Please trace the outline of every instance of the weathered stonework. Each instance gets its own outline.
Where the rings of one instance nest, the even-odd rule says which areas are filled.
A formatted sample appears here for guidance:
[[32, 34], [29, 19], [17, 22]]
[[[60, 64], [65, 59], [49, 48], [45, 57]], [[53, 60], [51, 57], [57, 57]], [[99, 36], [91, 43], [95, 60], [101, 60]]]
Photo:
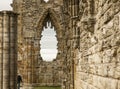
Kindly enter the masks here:
[[16, 40], [17, 34], [17, 14], [14, 13], [10, 11], [4, 11], [0, 12], [0, 89], [16, 89], [16, 84], [17, 68], [17, 38]]
[[[13, 11], [19, 13], [18, 22], [18, 72], [22, 75], [24, 83], [27, 85], [31, 85], [35, 86], [40, 85], [54, 86], [61, 85], [63, 89], [120, 89], [120, 0], [50, 0], [47, 3], [42, 0], [13, 0]], [[42, 35], [43, 27], [46, 27], [46, 22], [52, 21], [52, 26], [54, 26], [57, 34], [58, 46], [58, 52], [57, 56], [55, 60], [51, 62], [44, 62], [40, 54], [40, 45], [39, 41], [41, 40]], [[2, 76], [0, 80], [0, 89], [9, 89], [8, 86], [10, 83], [7, 78], [9, 74], [6, 74], [4, 77], [3, 71], [8, 72], [12, 69], [8, 68], [3, 69], [3, 58], [1, 58], [5, 56], [1, 56], [0, 65], [0, 76]], [[4, 43], [2, 38], [0, 46]], [[3, 36], [2, 32], [0, 32], [1, 39]], [[7, 65], [9, 60], [4, 60]], [[8, 26], [10, 25], [6, 25], [6, 30]], [[2, 51], [1, 49], [0, 51], [3, 55]], [[5, 80], [1, 79], [5, 77]], [[3, 83], [4, 85], [5, 88], [3, 88]], [[10, 22], [9, 20], [6, 24]], [[0, 23], [0, 28], [2, 26]], [[10, 76], [15, 77], [12, 76], [13, 72]], [[0, 19], [2, 22], [1, 16]], [[5, 40], [9, 40], [8, 38]], [[11, 80], [13, 82], [12, 77]], [[8, 56], [11, 57], [13, 56]]]
[[[51, 0], [48, 2], [47, 3], [42, 0], [24, 0], [18, 1], [20, 0], [14, 0], [12, 5], [13, 7], [13, 11], [17, 13], [19, 13], [18, 20], [18, 50], [18, 73], [20, 73], [22, 75], [24, 83], [29, 85], [29, 84], [34, 86], [37, 85], [59, 86], [61, 85], [63, 71], [62, 73], [62, 55], [59, 53], [63, 51], [63, 45], [64, 45], [62, 40], [63, 38], [63, 22], [62, 9], [63, 1], [61, 0], [55, 1], [57, 0]], [[40, 41], [42, 36], [41, 34], [43, 30], [43, 27], [46, 27], [47, 22], [49, 23], [51, 21], [53, 27], [54, 25], [57, 34], [58, 46], [58, 54], [56, 58], [53, 62], [47, 62], [43, 61], [43, 60], [40, 53]]]
[[[81, 22], [82, 18], [86, 15], [83, 14], [79, 21], [77, 22], [80, 32], [80, 49], [78, 53], [75, 53], [79, 56], [74, 60], [78, 60], [77, 62], [75, 74], [75, 89], [119, 89], [119, 81], [120, 83], [119, 76], [120, 78], [119, 65], [120, 61], [119, 60], [119, 53], [118, 51], [120, 47], [120, 42], [119, 44], [120, 38], [120, 29], [119, 23], [120, 21], [120, 10], [119, 8], [120, 2], [119, 0], [113, 1], [115, 0], [105, 0], [107, 1], [99, 0], [88, 0], [90, 1], [94, 1], [93, 6], [94, 10], [92, 15], [91, 16], [95, 21], [92, 26], [93, 26], [92, 31], [88, 29], [92, 29], [88, 27], [87, 30], [83, 28], [82, 29]], [[83, 5], [83, 2], [81, 2], [86, 0], [81, 0], [80, 5], [80, 6]], [[83, 27], [85, 27], [84, 25], [83, 23]]]

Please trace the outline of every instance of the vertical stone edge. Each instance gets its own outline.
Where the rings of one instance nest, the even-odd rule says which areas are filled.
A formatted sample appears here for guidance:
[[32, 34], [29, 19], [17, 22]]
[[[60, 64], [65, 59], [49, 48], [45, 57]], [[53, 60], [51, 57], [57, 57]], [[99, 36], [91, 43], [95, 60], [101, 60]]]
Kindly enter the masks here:
[[[0, 41], [0, 89], [16, 89], [17, 87], [17, 16], [19, 15], [11, 11], [1, 11], [0, 14], [0, 36], [2, 39]], [[2, 18], [2, 22], [1, 20]]]

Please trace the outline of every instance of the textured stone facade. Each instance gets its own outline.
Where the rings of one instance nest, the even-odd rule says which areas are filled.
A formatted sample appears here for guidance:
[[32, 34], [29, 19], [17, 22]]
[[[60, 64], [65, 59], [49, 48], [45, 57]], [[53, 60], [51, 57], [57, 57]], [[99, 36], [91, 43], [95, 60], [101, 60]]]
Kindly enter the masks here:
[[67, 51], [66, 59], [67, 61], [66, 70], [67, 70], [66, 74], [67, 76], [65, 82], [65, 89], [120, 89], [119, 85], [120, 79], [119, 81], [120, 74], [119, 69], [120, 69], [119, 65], [120, 61], [119, 53], [120, 43], [120, 9], [119, 4], [120, 6], [120, 0], [70, 0], [66, 1], [64, 0], [64, 16], [68, 17], [68, 21], [66, 24], [66, 30], [68, 30], [65, 34], [66, 40], [66, 44], [67, 44], [64, 51], [68, 50]]
[[16, 89], [16, 85], [17, 83], [16, 84], [17, 68], [17, 38], [16, 40], [17, 36], [17, 14], [14, 13], [9, 11], [4, 11], [0, 12], [0, 89]]
[[[24, 83], [30, 85], [28, 84], [37, 85], [61, 85], [63, 89], [120, 89], [120, 0], [50, 0], [47, 3], [42, 0], [13, 0], [13, 11], [19, 13], [18, 22], [18, 72], [22, 75]], [[44, 62], [40, 54], [40, 42], [42, 35], [43, 27], [46, 27], [46, 23], [51, 21], [56, 30], [58, 43], [58, 52], [57, 56], [55, 60], [51, 62]], [[8, 69], [2, 69], [5, 65], [9, 65], [8, 60], [6, 61], [4, 60], [6, 64], [3, 64], [3, 60], [0, 61], [1, 65], [0, 66], [0, 78], [4, 78], [5, 80], [0, 79], [0, 85], [5, 87], [6, 88], [0, 87], [0, 89], [9, 89], [8, 86], [11, 83], [8, 81], [8, 75], [3, 76], [4, 71], [9, 72], [13, 66]], [[6, 30], [9, 25], [7, 25], [9, 21], [6, 23], [4, 23]], [[0, 34], [1, 38], [3, 37], [3, 34]], [[4, 43], [2, 38], [1, 43], [1, 46], [3, 42]], [[3, 18], [0, 17], [1, 22]], [[2, 52], [4, 50], [0, 50], [1, 54]], [[0, 24], [1, 28], [3, 26]], [[2, 58], [3, 56], [0, 56], [2, 60]], [[12, 27], [14, 26], [9, 26]], [[13, 33], [8, 33], [11, 34]], [[11, 75], [13, 78], [12, 74]]]
[[[88, 7], [84, 7], [84, 11], [87, 10], [88, 14], [87, 13], [87, 17], [85, 13], [81, 14], [83, 15], [79, 18], [79, 20], [77, 23], [77, 27], [79, 28], [80, 32], [80, 38], [79, 40], [80, 44], [80, 48], [76, 54], [76, 56], [75, 60], [77, 60], [76, 66], [75, 77], [75, 89], [120, 89], [120, 65], [120, 51], [119, 53], [120, 45], [120, 4], [120, 0], [81, 0], [79, 3], [80, 9], [83, 9], [80, 7], [85, 6], [86, 3]], [[92, 19], [93, 23], [89, 25], [89, 24]], [[91, 7], [88, 6], [90, 5]]]
[[[62, 77], [63, 72], [61, 71], [63, 70], [62, 65], [62, 55], [60, 55], [60, 53], [63, 49], [63, 45], [64, 45], [62, 40], [63, 38], [63, 27], [62, 20], [63, 18], [61, 13], [62, 13], [61, 7], [63, 4], [62, 0], [57, 0], [59, 1], [54, 0], [50, 0], [50, 1], [46, 3], [45, 1], [41, 0], [24, 0], [18, 1], [20, 0], [14, 0], [12, 5], [13, 7], [13, 11], [17, 13], [19, 13], [18, 20], [18, 73], [20, 73], [22, 75], [24, 83], [29, 85], [42, 85], [55, 86], [59, 86], [61, 85]], [[48, 23], [51, 22], [53, 27], [55, 28], [57, 35], [56, 37], [58, 41], [58, 54], [56, 58], [53, 62], [47, 62], [43, 61], [43, 60], [40, 53], [40, 41], [42, 36], [41, 34], [43, 30], [44, 26], [45, 28], [47, 23]]]
[[[38, 41], [42, 30], [37, 31], [36, 27], [37, 28], [41, 29], [44, 25], [41, 23], [45, 22], [45, 18], [47, 13], [51, 13], [51, 15], [50, 16], [54, 26], [56, 27], [57, 36], [58, 40], [58, 48], [59, 54], [58, 52], [57, 60], [61, 60], [60, 63], [63, 70], [64, 75], [62, 80], [63, 84], [62, 88], [65, 89], [119, 89], [119, 73], [119, 45], [120, 47], [119, 39], [120, 41], [119, 30], [119, 9], [120, 1], [118, 0], [105, 0], [107, 1], [99, 0], [63, 0], [58, 1], [50, 0], [48, 4], [43, 1], [39, 2], [39, 10], [36, 1], [35, 2], [31, 2], [26, 0], [24, 3], [16, 2], [20, 5], [14, 4], [15, 5], [13, 10], [21, 13], [23, 13], [18, 17], [24, 20], [19, 20], [20, 24], [24, 24], [20, 25], [22, 29], [19, 33], [23, 32], [24, 34], [24, 28], [33, 29], [38, 32], [37, 36]], [[19, 35], [20, 40], [18, 41], [21, 42], [22, 37], [28, 35], [21, 34], [23, 35]], [[21, 8], [17, 9], [16, 5], [17, 6], [21, 6]], [[58, 21], [54, 24], [54, 20]], [[36, 21], [37, 22], [38, 28], [36, 25]], [[59, 3], [62, 1], [64, 3]], [[28, 25], [24, 26], [26, 23]], [[31, 18], [34, 17], [34, 20]], [[38, 14], [39, 11], [41, 12]], [[32, 27], [36, 26], [35, 28]], [[15, 0], [14, 1], [16, 4]], [[45, 9], [42, 8], [47, 8]], [[37, 19], [40, 18], [39, 20]], [[38, 52], [39, 54], [39, 49]]]

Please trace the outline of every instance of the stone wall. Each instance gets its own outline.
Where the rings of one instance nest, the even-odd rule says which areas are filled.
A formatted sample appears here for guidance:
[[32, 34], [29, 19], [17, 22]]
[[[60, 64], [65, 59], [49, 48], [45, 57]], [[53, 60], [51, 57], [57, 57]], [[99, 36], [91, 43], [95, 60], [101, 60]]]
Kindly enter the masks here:
[[39, 71], [38, 69], [39, 74], [38, 79], [37, 77], [38, 83], [40, 86], [60, 86], [61, 85], [61, 81], [62, 75], [61, 77], [62, 73], [61, 68], [58, 64], [60, 64], [56, 61], [50, 62], [44, 62], [46, 61], [42, 62], [40, 66], [39, 67]]
[[[120, 61], [120, 33], [120, 9], [119, 4], [120, 6], [120, 0], [56, 0], [50, 0], [47, 4], [42, 0], [25, 0], [21, 1], [17, 0], [14, 0], [12, 5], [14, 11], [20, 14], [18, 18], [19, 33], [18, 36], [18, 44], [20, 49], [19, 51], [20, 57], [17, 59], [22, 59], [26, 76], [27, 83], [31, 83], [28, 77], [28, 70], [31, 70], [39, 68], [35, 75], [39, 71], [44, 74], [48, 74], [49, 73], [44, 73], [43, 69], [48, 67], [52, 69], [51, 67], [47, 66], [48, 64], [43, 62], [40, 53], [39, 55], [40, 47], [39, 42], [42, 36], [41, 33], [43, 28], [47, 20], [51, 19], [53, 25], [56, 29], [58, 44], [58, 54], [56, 59], [58, 64], [63, 71], [62, 75], [62, 88], [65, 89], [120, 89], [120, 73], [119, 69]], [[32, 67], [28, 64], [32, 63]], [[39, 66], [43, 64], [46, 66]], [[29, 72], [32, 74], [34, 71]], [[29, 56], [25, 56], [26, 53]], [[60, 72], [58, 71], [55, 70], [55, 72]], [[52, 63], [49, 65], [52, 66]], [[34, 58], [34, 64], [33, 62]]]
[[[63, 35], [63, 25], [62, 18], [63, 20], [62, 14], [61, 7], [63, 3], [62, 0], [57, 0], [59, 1], [53, 0], [48, 0], [50, 1], [46, 3], [44, 0], [20, 0], [22, 1], [17, 0], [13, 0], [13, 5], [12, 3], [13, 9], [13, 11], [19, 14], [18, 19], [18, 60], [18, 73], [20, 73], [21, 74], [23, 78], [24, 84], [33, 85], [54, 85], [56, 86], [61, 84], [61, 79], [63, 78], [59, 78], [60, 74], [62, 76], [61, 72], [62, 70], [62, 61], [63, 59], [61, 54], [60, 54], [63, 50], [63, 46], [64, 44], [62, 43]], [[54, 62], [53, 61], [50, 63], [43, 61], [43, 59], [41, 56], [40, 52], [41, 46], [40, 42], [42, 35], [43, 28], [46, 27], [47, 22], [50, 22], [51, 20], [52, 25], [55, 29], [57, 35], [56, 37], [58, 42], [57, 47], [58, 45], [58, 54]]]
[[[75, 65], [76, 65], [75, 77], [75, 89], [120, 89], [120, 45], [120, 4], [120, 0], [88, 0], [91, 1], [93, 4], [93, 9], [94, 7], [93, 15], [91, 12], [91, 17], [90, 17], [89, 13], [85, 16], [86, 15], [83, 11], [83, 14], [79, 21], [77, 23], [77, 27], [79, 28], [80, 32], [80, 49], [75, 53], [76, 55], [75, 61], [76, 59], [77, 61]], [[89, 17], [95, 20], [95, 22], [90, 27], [89, 24], [90, 22]], [[80, 5], [81, 6], [82, 6], [85, 0], [81, 0]], [[84, 7], [87, 11], [89, 12], [89, 8], [85, 7]], [[89, 3], [86, 3], [86, 5], [88, 4], [89, 6]], [[87, 19], [89, 20], [84, 20]], [[92, 30], [91, 28], [92, 26]]]

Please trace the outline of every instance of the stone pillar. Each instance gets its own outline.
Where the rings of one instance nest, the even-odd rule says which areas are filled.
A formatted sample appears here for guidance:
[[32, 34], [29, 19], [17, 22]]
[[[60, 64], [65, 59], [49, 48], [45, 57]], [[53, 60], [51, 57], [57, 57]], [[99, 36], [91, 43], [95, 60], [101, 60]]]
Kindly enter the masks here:
[[94, 4], [95, 6], [94, 0], [88, 0], [88, 13], [89, 17], [93, 17], [94, 15], [94, 7], [95, 9]]
[[17, 53], [16, 49], [17, 45], [17, 14], [14, 13], [9, 11], [3, 11], [1, 12], [0, 13], [0, 18], [2, 18], [2, 21], [0, 21], [1, 25], [0, 23], [0, 38], [1, 36], [0, 45], [0, 55], [1, 53], [0, 64], [1, 64], [0, 67], [0, 77], [1, 75], [0, 80], [0, 89], [16, 89], [16, 85], [17, 69], [16, 70], [17, 66], [16, 67], [17, 63]]
[[78, 16], [79, 10], [79, 0], [75, 0], [75, 4], [74, 8], [75, 10], [75, 14], [73, 15]]
[[10, 36], [10, 47], [9, 45], [10, 49], [10, 55], [9, 53], [10, 57], [10, 89], [16, 89], [16, 84], [17, 86], [16, 81], [16, 77], [15, 77], [17, 73], [17, 24], [16, 26], [17, 22], [17, 18], [15, 13], [14, 15], [13, 12], [10, 16], [10, 34], [9, 32]]
[[71, 12], [71, 14], [72, 18], [76, 18], [74, 17], [78, 16], [79, 8], [79, 0], [71, 0], [70, 6], [72, 7]]
[[3, 34], [2, 26], [2, 22], [3, 18], [1, 17], [4, 15], [0, 14], [0, 89], [2, 89], [3, 79], [3, 54], [2, 50], [3, 46], [3, 35], [2, 32]]
[[8, 16], [7, 12], [3, 12], [3, 30], [2, 28], [3, 32], [3, 89], [9, 89], [10, 85], [10, 79], [9, 81], [10, 77], [9, 78], [10, 71], [10, 59], [9, 56], [10, 58], [9, 53], [10, 53], [9, 50], [9, 36], [10, 36], [9, 32], [10, 34], [9, 29], [9, 14]]
[[72, 9], [71, 11], [71, 15], [73, 18], [75, 13], [73, 12], [75, 12], [74, 5], [75, 1], [73, 0], [72, 1], [71, 5]]

